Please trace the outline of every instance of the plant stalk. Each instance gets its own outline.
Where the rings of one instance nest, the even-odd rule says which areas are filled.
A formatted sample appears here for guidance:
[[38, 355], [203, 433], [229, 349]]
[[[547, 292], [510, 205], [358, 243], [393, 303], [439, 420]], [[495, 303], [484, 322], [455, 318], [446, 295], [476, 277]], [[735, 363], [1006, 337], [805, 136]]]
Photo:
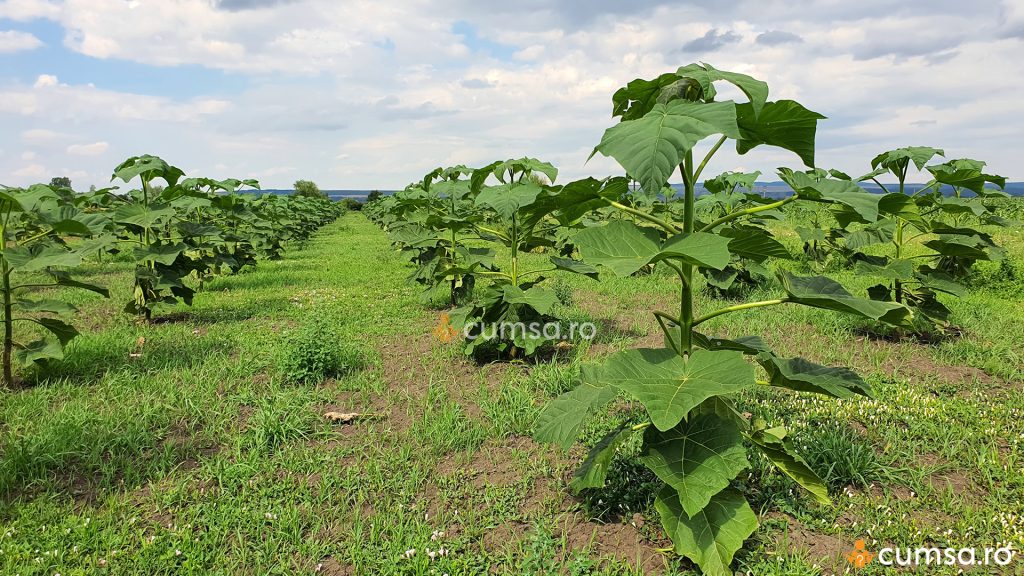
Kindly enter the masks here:
[[[13, 317], [12, 292], [10, 278], [11, 271], [6, 256], [1, 256], [2, 266], [2, 283], [4, 307], [4, 334], [2, 362], [3, 366], [3, 387], [9, 389], [14, 387], [12, 367], [13, 337]], [[5, 230], [0, 226], [0, 251], [6, 252], [6, 245]]]
[[680, 230], [673, 224], [638, 210], [615, 201], [609, 201], [609, 205], [615, 208], [647, 221], [655, 224], [672, 234], [678, 233]]
[[700, 317], [693, 321], [693, 326], [697, 326], [706, 321], [721, 315], [733, 312], [756, 308], [781, 304], [791, 301], [787, 298], [778, 299], [750, 302], [731, 306], [720, 309]]
[[746, 209], [731, 213], [718, 219], [703, 227], [698, 231], [703, 232], [709, 232], [720, 225], [741, 217], [754, 214], [764, 211], [778, 208], [796, 200], [799, 197], [795, 194], [782, 200], [772, 203]]
[[[680, 323], [680, 355], [687, 355], [691, 354], [693, 341], [692, 335], [693, 327], [693, 289], [692, 285], [693, 273], [693, 264], [682, 263], [680, 267], [682, 284], [681, 288]], [[695, 188], [693, 166], [693, 155], [692, 150], [688, 150], [680, 167], [684, 182], [684, 215], [683, 232], [688, 234], [694, 232], [695, 212]]]

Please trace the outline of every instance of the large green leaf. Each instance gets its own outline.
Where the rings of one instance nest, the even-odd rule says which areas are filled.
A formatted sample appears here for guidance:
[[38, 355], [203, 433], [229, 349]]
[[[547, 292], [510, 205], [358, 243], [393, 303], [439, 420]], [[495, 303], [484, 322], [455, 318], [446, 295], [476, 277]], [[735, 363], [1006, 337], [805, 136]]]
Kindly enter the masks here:
[[583, 229], [575, 236], [574, 241], [585, 261], [591, 264], [606, 266], [619, 276], [629, 276], [650, 262], [659, 250], [660, 238], [657, 230], [646, 227], [640, 227], [628, 221], [618, 220], [605, 225]]
[[672, 73], [666, 73], [653, 80], [637, 79], [632, 80], [624, 87], [618, 89], [613, 95], [613, 116], [621, 116], [623, 120], [634, 120], [642, 117], [652, 109], [657, 102], [662, 89], [675, 83], [679, 80], [679, 76]]
[[896, 223], [891, 219], [885, 218], [872, 223], [859, 230], [853, 231], [845, 235], [845, 243], [846, 247], [852, 250], [858, 250], [864, 247], [879, 244], [887, 243], [892, 241], [894, 237], [896, 227]]
[[826, 179], [816, 178], [804, 172], [796, 172], [786, 168], [780, 168], [778, 172], [781, 179], [785, 182], [800, 196], [805, 199], [838, 203], [847, 206], [857, 214], [865, 222], [872, 222], [878, 218], [878, 205], [882, 195], [868, 193], [854, 182], [848, 180]]
[[769, 91], [767, 83], [744, 74], [718, 70], [706, 63], [692, 64], [680, 67], [675, 74], [685, 78], [693, 78], [700, 83], [704, 91], [704, 98], [708, 101], [712, 100], [716, 95], [712, 85], [714, 82], [724, 80], [739, 88], [749, 99], [755, 114], [759, 113], [766, 102]]
[[50, 271], [57, 285], [78, 288], [88, 290], [100, 294], [105, 297], [109, 297], [109, 289], [96, 285], [75, 280], [65, 271]]
[[872, 397], [870, 385], [854, 372], [845, 368], [823, 366], [801, 358], [781, 358], [769, 353], [762, 352], [756, 358], [768, 374], [771, 385], [798, 391], [817, 393], [844, 399], [851, 398], [857, 395]]
[[767, 231], [760, 228], [744, 226], [745, 227], [729, 227], [720, 229], [717, 233], [722, 236], [731, 239], [728, 245], [729, 252], [744, 258], [748, 258], [757, 262], [762, 262], [769, 258], [792, 259], [792, 256], [783, 244], [777, 240]]
[[35, 184], [26, 189], [8, 190], [8, 193], [16, 199], [17, 203], [17, 209], [23, 210], [27, 212], [37, 211], [44, 207], [54, 208], [58, 197], [56, 193], [48, 186], [40, 184]]
[[927, 167], [937, 182], [951, 186], [968, 189], [980, 195], [984, 194], [986, 183], [992, 183], [1000, 189], [1005, 188], [1006, 178], [1002, 176], [986, 174], [981, 171], [985, 163], [968, 159], [958, 159], [934, 166]]
[[575, 473], [570, 483], [570, 488], [576, 492], [589, 488], [600, 488], [604, 486], [610, 464], [618, 448], [633, 432], [628, 422], [621, 425], [604, 436], [589, 452], [584, 462]]
[[38, 324], [54, 335], [62, 345], [66, 345], [71, 340], [79, 334], [75, 328], [59, 319], [46, 317], [33, 320]]
[[854, 270], [859, 274], [881, 276], [889, 280], [906, 282], [912, 280], [915, 274], [915, 265], [914, 261], [907, 259], [899, 259], [889, 260], [883, 257], [880, 263], [867, 260], [861, 260], [856, 263]]
[[63, 358], [63, 348], [59, 341], [52, 338], [43, 338], [18, 347], [14, 354], [15, 359], [24, 366], [28, 366], [35, 362], [57, 359]]
[[564, 270], [584, 275], [596, 279], [598, 275], [598, 269], [584, 262], [555, 256], [551, 256], [550, 261], [557, 269]]
[[748, 439], [780, 470], [811, 493], [817, 501], [823, 504], [831, 504], [826, 485], [796, 451], [787, 437], [785, 428], [777, 427], [775, 428], [758, 430], [748, 435]]
[[736, 111], [734, 102], [698, 103], [681, 100], [675, 100], [666, 104], [656, 104], [651, 111], [639, 119], [621, 122], [605, 132], [595, 151], [614, 158], [646, 191], [660, 191], [667, 183], [673, 171], [679, 166], [684, 154], [700, 141], [713, 134], [722, 134], [736, 139], [740, 136], [736, 121]]
[[677, 492], [679, 501], [687, 515], [691, 518], [706, 506], [714, 495], [727, 488], [731, 480], [749, 465], [739, 428], [729, 420], [723, 419], [712, 413], [707, 413], [679, 423], [675, 428], [662, 432], [650, 426], [645, 433], [644, 451], [640, 458], [643, 463]]
[[27, 272], [42, 270], [52, 266], [69, 267], [76, 266], [81, 263], [81, 255], [68, 250], [62, 246], [53, 244], [36, 244], [31, 246], [18, 246], [7, 249], [4, 253], [4, 258], [8, 261], [12, 268]]
[[134, 225], [143, 228], [151, 229], [164, 220], [171, 217], [175, 214], [175, 210], [169, 205], [156, 203], [148, 205], [140, 203], [120, 205], [114, 212], [114, 220], [119, 223]]
[[62, 301], [50, 299], [35, 300], [19, 299], [13, 302], [13, 306], [17, 310], [34, 313], [50, 313], [62, 315], [74, 313], [77, 309], [72, 305]]
[[534, 183], [510, 183], [486, 187], [482, 189], [475, 199], [476, 205], [494, 209], [503, 219], [510, 219], [521, 208], [534, 202], [544, 189]]
[[552, 307], [558, 304], [558, 298], [554, 291], [538, 286], [533, 286], [525, 290], [510, 284], [506, 284], [503, 289], [503, 298], [506, 303], [515, 304], [527, 305], [533, 308], [539, 313], [543, 315], [548, 313]]
[[730, 247], [730, 239], [719, 235], [699, 232], [692, 233], [682, 233], [671, 236], [663, 245], [660, 250], [652, 259], [653, 261], [664, 260], [677, 260], [698, 266], [720, 270], [727, 266], [731, 260]]
[[685, 359], [672, 350], [667, 349], [639, 349], [620, 352], [606, 359], [602, 365], [593, 369], [587, 380], [598, 386], [614, 386], [632, 395], [644, 405], [654, 425], [660, 430], [670, 430], [678, 424], [690, 410], [711, 396], [734, 393], [754, 384], [754, 367], [744, 361], [741, 352], [696, 350]]
[[812, 307], [838, 311], [884, 322], [896, 326], [911, 327], [912, 313], [910, 309], [900, 304], [859, 298], [852, 295], [838, 283], [828, 278], [820, 276], [810, 277], [798, 277], [788, 272], [782, 272], [779, 277], [783, 287], [788, 294], [789, 301]]
[[741, 493], [733, 489], [726, 489], [716, 495], [705, 508], [691, 518], [686, 514], [674, 489], [666, 485], [658, 494], [655, 500], [655, 506], [661, 516], [664, 529], [673, 542], [675, 551], [691, 560], [698, 565], [705, 576], [733, 576], [730, 565], [736, 552], [742, 547], [743, 543], [757, 528], [758, 524], [756, 516]]
[[885, 195], [878, 201], [878, 209], [881, 214], [888, 214], [911, 223], [918, 229], [924, 232], [928, 231], [929, 227], [928, 223], [922, 217], [918, 206], [913, 197], [898, 192]]
[[736, 143], [737, 153], [743, 154], [762, 144], [784, 148], [797, 154], [806, 166], [814, 168], [815, 138], [817, 121], [826, 117], [809, 110], [793, 100], [784, 100], [776, 102], [767, 102], [759, 114], [752, 103], [737, 105], [737, 122], [742, 136]]
[[993, 252], [991, 248], [977, 242], [971, 237], [962, 236], [960, 237], [953, 237], [943, 240], [933, 239], [924, 243], [925, 246], [945, 256], [978, 260], [984, 260], [999, 259], [991, 257], [994, 254], [1001, 256], [999, 251]]
[[563, 449], [568, 450], [576, 439], [584, 421], [591, 412], [612, 401], [618, 395], [618, 390], [611, 386], [598, 386], [584, 378], [581, 384], [551, 401], [539, 415], [534, 434], [534, 438], [539, 441], [559, 444]]
[[928, 147], [906, 147], [881, 153], [872, 160], [871, 165], [873, 169], [883, 168], [898, 176], [908, 167], [911, 162], [915, 165], [918, 170], [923, 170], [926, 164], [935, 156], [944, 156], [944, 150]]
[[170, 165], [160, 158], [150, 155], [136, 156], [128, 159], [115, 168], [112, 179], [117, 178], [127, 182], [140, 175], [147, 179], [160, 178], [164, 179], [168, 186], [173, 187], [184, 174], [179, 168]]
[[554, 216], [564, 225], [569, 225], [575, 223], [585, 214], [598, 208], [608, 205], [609, 201], [617, 201], [627, 194], [629, 190], [627, 178], [619, 176], [602, 180], [591, 178], [574, 181], [565, 185], [547, 200], [556, 204], [556, 210]]
[[187, 250], [188, 246], [181, 242], [173, 244], [155, 244], [147, 246], [135, 248], [133, 252], [136, 261], [141, 262], [151, 261], [170, 266], [183, 251]]

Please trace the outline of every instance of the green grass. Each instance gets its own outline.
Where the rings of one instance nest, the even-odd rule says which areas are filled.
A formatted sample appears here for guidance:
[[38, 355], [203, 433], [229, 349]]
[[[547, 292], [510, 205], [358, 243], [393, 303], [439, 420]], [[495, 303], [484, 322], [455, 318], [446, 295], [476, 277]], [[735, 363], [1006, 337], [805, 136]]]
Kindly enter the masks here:
[[[655, 551], [667, 545], [651, 506], [652, 477], [636, 460], [637, 443], [627, 443], [615, 458], [607, 488], [573, 496], [565, 485], [589, 445], [635, 407], [623, 402], [588, 426], [579, 445], [568, 454], [528, 440], [536, 415], [549, 399], [573, 386], [580, 364], [629, 346], [661, 344], [648, 311], [652, 302], [666, 307], [679, 292], [673, 277], [658, 270], [647, 276], [597, 281], [565, 274], [553, 277], [566, 318], [598, 322], [599, 337], [552, 362], [475, 365], [431, 335], [440, 313], [420, 304], [417, 289], [404, 282], [409, 270], [378, 229], [356, 213], [319, 232], [309, 246], [237, 276], [212, 279], [196, 297], [194, 307], [161, 310], [166, 320], [147, 327], [119, 311], [131, 287], [129, 264], [110, 260], [84, 268], [81, 278], [111, 287], [112, 299], [70, 291], [84, 333], [68, 347], [66, 360], [25, 376], [32, 387], [0, 397], [0, 574], [317, 574], [478, 574], [482, 573], [579, 574], [693, 573], [688, 566]], [[982, 263], [969, 296], [946, 300], [964, 336], [932, 345], [869, 338], [864, 323], [834, 313], [788, 306], [714, 319], [706, 330], [720, 336], [761, 335], [781, 353], [855, 368], [876, 388], [876, 399], [843, 402], [760, 389], [737, 398], [742, 410], [791, 429], [800, 450], [833, 487], [834, 504], [816, 505], [786, 478], [755, 456], [745, 483], [763, 525], [737, 557], [736, 569], [754, 575], [820, 575], [846, 566], [823, 550], [852, 551], [853, 541], [864, 537], [870, 549], [886, 545], [988, 546], [1008, 542], [1024, 549], [1024, 396], [1024, 294], [1013, 274], [1024, 269], [1024, 233], [999, 232], [1010, 264]], [[872, 283], [838, 267], [829, 273], [859, 291]], [[331, 424], [322, 415], [329, 410], [364, 414], [353, 424]], [[703, 294], [697, 306], [703, 311], [722, 303]], [[788, 229], [780, 232], [795, 251], [800, 240]], [[754, 288], [752, 298], [772, 297], [774, 288]], [[818, 265], [795, 261], [793, 268], [808, 273]]]

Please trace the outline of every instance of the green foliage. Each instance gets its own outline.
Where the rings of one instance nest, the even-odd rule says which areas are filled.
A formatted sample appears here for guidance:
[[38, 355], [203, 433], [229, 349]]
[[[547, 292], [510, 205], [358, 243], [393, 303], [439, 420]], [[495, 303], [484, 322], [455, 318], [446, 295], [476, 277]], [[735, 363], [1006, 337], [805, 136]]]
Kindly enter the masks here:
[[64, 176], [60, 177], [54, 177], [50, 179], [49, 187], [53, 189], [71, 189], [71, 178]]
[[[574, 206], [568, 199], [581, 198], [578, 189], [548, 184], [558, 176], [556, 167], [531, 157], [498, 161], [474, 170], [462, 165], [436, 169], [402, 191], [371, 204], [367, 214], [384, 227], [416, 267], [409, 279], [424, 286], [423, 300], [429, 302], [444, 291], [450, 296], [452, 328], [458, 332], [469, 326], [465, 352], [472, 355], [486, 349], [506, 357], [531, 356], [553, 340], [540, 329], [559, 320], [551, 312], [559, 300], [557, 294], [543, 285], [545, 274], [560, 269], [595, 277], [596, 269], [570, 257], [574, 249], [557, 232], [575, 223], [565, 207]], [[521, 269], [521, 254], [558, 248], [560, 254], [549, 256], [550, 266], [531, 270]], [[494, 261], [500, 250], [508, 257], [509, 267], [501, 270]]]
[[327, 195], [320, 190], [315, 182], [308, 180], [297, 180], [293, 185], [294, 195], [299, 196], [316, 198], [321, 197], [326, 198]]
[[[905, 328], [919, 335], [941, 334], [948, 328], [950, 311], [939, 299], [940, 293], [958, 298], [964, 294], [963, 281], [968, 278], [975, 262], [1000, 260], [1004, 253], [990, 234], [979, 229], [982, 225], [1009, 226], [1017, 224], [996, 214], [996, 204], [987, 202], [1007, 195], [999, 190], [1005, 185], [1005, 178], [984, 173], [985, 162], [969, 159], [960, 159], [929, 165], [933, 158], [945, 154], [942, 150], [926, 147], [909, 147], [884, 152], [871, 161], [872, 171], [856, 180], [872, 180], [884, 190], [884, 195], [869, 195], [859, 209], [847, 206], [835, 212], [841, 228], [834, 235], [843, 238], [848, 260], [855, 262], [857, 272], [879, 278], [883, 281], [868, 291], [875, 300], [905, 304], [916, 312], [915, 322]], [[912, 167], [933, 177], [921, 190], [907, 194], [906, 182]], [[922, 243], [928, 252], [921, 254], [909, 254], [910, 242], [927, 237]], [[897, 187], [893, 191], [876, 178], [887, 173], [897, 178]], [[878, 254], [877, 246], [891, 246], [887, 254]]]
[[[96, 218], [73, 207], [63, 205], [62, 197], [49, 186], [36, 185], [26, 189], [4, 188], [0, 192], [0, 290], [3, 300], [3, 316], [2, 387], [7, 388], [14, 386], [13, 361], [25, 366], [63, 357], [64, 346], [79, 333], [65, 320], [76, 312], [75, 306], [54, 298], [45, 289], [60, 286], [74, 287], [109, 296], [105, 288], [74, 280], [67, 269], [77, 266], [84, 257], [103, 247], [104, 242], [84, 240], [96, 235], [100, 225]], [[36, 339], [26, 342], [15, 339], [13, 327], [15, 323], [34, 325]], [[80, 239], [72, 248], [67, 242], [73, 238]]]
[[[586, 204], [591, 211], [612, 207], [630, 217], [583, 229], [573, 238], [584, 262], [624, 277], [659, 261], [678, 274], [680, 293], [677, 311], [652, 311], [664, 333], [664, 348], [622, 351], [595, 365], [583, 365], [579, 386], [553, 400], [539, 417], [535, 438], [570, 447], [588, 416], [623, 394], [641, 405], [650, 421], [635, 425], [626, 419], [595, 445], [570, 484], [575, 490], [603, 487], [616, 451], [633, 434], [643, 430], [640, 460], [663, 482], [654, 503], [676, 552], [695, 562], [706, 575], [727, 576], [735, 554], [757, 527], [757, 519], [744, 494], [735, 487], [739, 476], [749, 465], [746, 446], [751, 446], [820, 501], [829, 501], [825, 484], [795, 449], [784, 427], [769, 428], [734, 409], [731, 396], [759, 384], [839, 398], [871, 394], [868, 385], [850, 370], [818, 365], [801, 358], [778, 358], [759, 338], [711, 339], [697, 330], [701, 324], [724, 314], [789, 303], [837, 311], [902, 326], [913, 316], [904, 305], [857, 297], [829, 278], [779, 274], [784, 297], [738, 304], [697, 316], [694, 309], [696, 274], [704, 274], [710, 283], [724, 281], [715, 275], [747, 262], [759, 265], [766, 259], [790, 257], [763, 220], [780, 216], [779, 208], [799, 200], [837, 205], [863, 218], [877, 214], [878, 208], [857, 185], [816, 169], [805, 173], [781, 168], [778, 176], [792, 187], [793, 195], [777, 202], [735, 191], [751, 185], [757, 175], [726, 174], [708, 181], [712, 196], [696, 207], [695, 187], [703, 167], [728, 139], [734, 139], [741, 155], [762, 144], [794, 151], [806, 165], [813, 166], [814, 137], [818, 115], [793, 102], [769, 103], [767, 85], [748, 76], [720, 71], [706, 64], [687, 66], [653, 80], [634, 80], [613, 96], [613, 114], [622, 120], [607, 131], [594, 151], [613, 157], [641, 187], [640, 196], [661, 192], [676, 169], [683, 177], [681, 223], [669, 202], [633, 201], [637, 195], [602, 195], [597, 188], [577, 185], [572, 205]], [[715, 101], [717, 80], [735, 84], [750, 102]], [[719, 139], [700, 163], [693, 158], [693, 147], [700, 141], [715, 134]], [[500, 194], [494, 203], [511, 213], [522, 202], [520, 195]], [[767, 371], [770, 381], [758, 382], [749, 357]]]
[[823, 427], [809, 438], [802, 453], [808, 464], [832, 489], [841, 489], [847, 486], [866, 488], [885, 477], [887, 473], [870, 444], [850, 430], [843, 427]]
[[288, 336], [279, 361], [279, 370], [287, 381], [302, 384], [318, 384], [327, 378], [339, 377], [363, 367], [364, 363], [362, 352], [354, 342], [342, 338], [330, 322], [318, 316], [314, 316], [296, 331]]
[[[129, 184], [137, 179], [141, 187], [115, 197], [110, 207], [113, 223], [109, 227], [115, 252], [130, 250], [136, 264], [133, 297], [124, 308], [127, 312], [142, 315], [148, 322], [157, 306], [181, 302], [190, 305], [196, 289], [185, 280], [192, 275], [201, 283], [210, 275], [237, 272], [246, 266], [255, 264], [258, 253], [271, 259], [279, 258], [284, 242], [295, 241], [301, 246], [317, 228], [341, 215], [341, 208], [320, 195], [266, 196], [260, 197], [238, 194], [242, 187], [259, 188], [255, 180], [187, 178], [181, 170], [154, 156], [131, 157], [116, 168], [113, 177]], [[107, 203], [106, 190], [90, 196]]]
[[366, 201], [367, 204], [377, 201], [383, 197], [383, 193], [378, 190], [372, 190], [367, 194]]

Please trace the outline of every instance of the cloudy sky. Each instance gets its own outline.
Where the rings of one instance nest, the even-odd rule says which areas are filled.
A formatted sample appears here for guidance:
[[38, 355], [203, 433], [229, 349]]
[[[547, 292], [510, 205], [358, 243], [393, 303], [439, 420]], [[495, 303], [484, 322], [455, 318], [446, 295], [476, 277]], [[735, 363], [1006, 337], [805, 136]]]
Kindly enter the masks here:
[[[67, 174], [78, 188], [108, 183], [112, 168], [128, 155], [157, 154], [194, 175], [258, 178], [265, 187], [287, 187], [298, 178], [313, 179], [323, 188], [398, 189], [439, 164], [481, 165], [495, 159], [528, 155], [551, 161], [563, 171], [559, 179], [615, 173], [615, 164], [602, 157], [585, 162], [610, 120], [610, 97], [616, 88], [636, 77], [648, 78], [698, 60], [768, 81], [772, 99], [792, 98], [830, 118], [819, 124], [817, 165], [862, 174], [874, 153], [903, 145], [928, 145], [945, 148], [948, 156], [986, 159], [993, 171], [1021, 181], [1021, 135], [1024, 125], [1024, 0], [938, 0], [925, 3], [877, 0], [767, 0], [726, 3], [592, 0], [588, 2], [526, 0], [507, 2], [396, 0], [0, 0], [0, 184], [24, 185]], [[721, 153], [710, 170], [747, 169], [771, 173], [775, 166], [800, 164], [794, 155], [759, 148], [744, 156]]]

